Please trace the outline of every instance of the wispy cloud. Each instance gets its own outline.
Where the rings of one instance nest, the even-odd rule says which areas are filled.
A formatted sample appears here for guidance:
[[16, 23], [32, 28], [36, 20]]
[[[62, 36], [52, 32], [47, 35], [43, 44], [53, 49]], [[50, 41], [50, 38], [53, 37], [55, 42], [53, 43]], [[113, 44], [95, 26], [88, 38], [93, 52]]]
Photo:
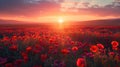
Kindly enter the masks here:
[[103, 17], [104, 15], [104, 17], [111, 16], [116, 17], [120, 17], [120, 1], [118, 0], [119, 1], [107, 0], [0, 0], [0, 17], [15, 17], [20, 18], [18, 17], [22, 18], [20, 17], [24, 18], [22, 17], [31, 18], [35, 18], [45, 16], [62, 15], [84, 15], [99, 16]]

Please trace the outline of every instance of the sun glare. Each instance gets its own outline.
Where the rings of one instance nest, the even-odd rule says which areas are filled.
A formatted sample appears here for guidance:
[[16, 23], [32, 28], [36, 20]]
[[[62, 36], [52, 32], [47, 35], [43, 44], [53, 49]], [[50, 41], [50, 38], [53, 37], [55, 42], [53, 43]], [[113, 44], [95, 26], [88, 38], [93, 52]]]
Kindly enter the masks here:
[[59, 18], [58, 21], [58, 23], [62, 24], [64, 21], [62, 18]]

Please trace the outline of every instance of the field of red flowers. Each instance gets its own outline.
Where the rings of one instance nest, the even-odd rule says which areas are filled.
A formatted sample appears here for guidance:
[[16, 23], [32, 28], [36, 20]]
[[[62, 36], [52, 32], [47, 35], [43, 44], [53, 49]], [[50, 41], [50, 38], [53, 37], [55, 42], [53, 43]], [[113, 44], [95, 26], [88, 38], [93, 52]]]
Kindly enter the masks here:
[[15, 26], [17, 27], [0, 27], [0, 67], [120, 67], [120, 27], [112, 26], [72, 26], [67, 28], [61, 29], [57, 29], [50, 27], [45, 26], [41, 27], [19, 27]]

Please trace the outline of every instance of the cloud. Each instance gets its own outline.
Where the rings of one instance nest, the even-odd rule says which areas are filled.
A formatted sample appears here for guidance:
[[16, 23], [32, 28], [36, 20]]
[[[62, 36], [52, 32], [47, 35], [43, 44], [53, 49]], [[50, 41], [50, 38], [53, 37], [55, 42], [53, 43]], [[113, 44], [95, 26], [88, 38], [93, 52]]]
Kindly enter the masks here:
[[0, 14], [11, 15], [18, 15], [19, 16], [20, 15], [29, 16], [27, 17], [31, 16], [35, 16], [39, 14], [41, 15], [44, 14], [49, 13], [51, 11], [55, 11], [59, 10], [60, 5], [56, 3], [54, 2], [56, 1], [53, 2], [45, 0], [0, 0]]
[[[117, 17], [120, 16], [120, 2], [116, 2], [110, 3], [113, 1], [109, 0], [111, 1], [108, 3], [106, 3], [108, 4], [104, 3], [105, 4], [107, 5], [102, 6], [102, 7], [98, 4], [97, 3], [93, 4], [91, 4], [90, 0], [71, 0], [74, 2], [68, 2], [68, 0], [0, 0], [0, 17], [3, 16], [8, 16], [15, 17], [13, 16], [22, 17], [35, 17], [33, 18], [38, 17], [45, 16], [62, 15], [60, 14], [67, 15], [90, 15], [95, 16], [93, 15], [100, 16], [104, 16], [102, 17], [109, 16], [113, 16]], [[62, 10], [62, 11], [60, 10], [61, 8]]]
[[[62, 6], [63, 8], [61, 9], [65, 11], [63, 12], [71, 12], [69, 13], [76, 15], [74, 14], [79, 15], [90, 15], [103, 16], [112, 16], [116, 17], [120, 16], [119, 12], [120, 14], [120, 2], [114, 2], [107, 4], [103, 6], [101, 6], [98, 4], [91, 5], [91, 3], [87, 2], [81, 2], [75, 3], [71, 2], [73, 3], [68, 3], [68, 5], [64, 3], [66, 5]], [[70, 5], [71, 4], [73, 5]], [[77, 13], [74, 13], [75, 12]]]

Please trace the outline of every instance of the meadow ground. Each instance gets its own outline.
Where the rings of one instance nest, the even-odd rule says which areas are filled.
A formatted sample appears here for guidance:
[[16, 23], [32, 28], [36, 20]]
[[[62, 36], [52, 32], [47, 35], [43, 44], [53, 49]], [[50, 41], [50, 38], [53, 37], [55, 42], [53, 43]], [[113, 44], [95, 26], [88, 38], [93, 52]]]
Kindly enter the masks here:
[[15, 26], [14, 25], [8, 26], [10, 25], [3, 26], [3, 24], [0, 28], [0, 67], [120, 67], [120, 44], [119, 46], [120, 40], [120, 26], [85, 26], [75, 25], [67, 27], [58, 27], [43, 25], [38, 26], [40, 25], [34, 26], [36, 25], [24, 26], [26, 25], [19, 26], [21, 25]]

